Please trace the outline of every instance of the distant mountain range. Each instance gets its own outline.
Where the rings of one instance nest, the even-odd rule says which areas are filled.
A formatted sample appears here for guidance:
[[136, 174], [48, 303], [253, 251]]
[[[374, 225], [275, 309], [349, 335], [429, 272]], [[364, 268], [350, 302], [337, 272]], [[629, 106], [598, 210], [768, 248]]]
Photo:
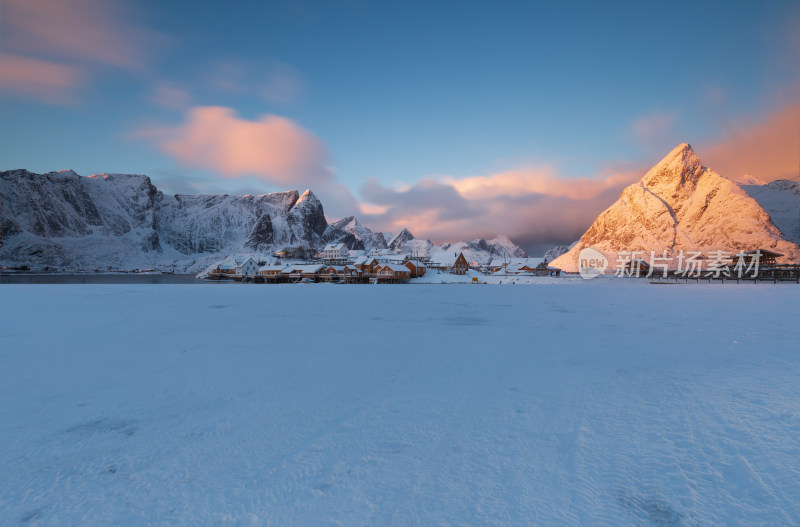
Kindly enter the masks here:
[[406, 228], [396, 235], [371, 231], [352, 216], [328, 224], [321, 201], [309, 190], [301, 194], [296, 190], [254, 196], [206, 195], [167, 195], [158, 190], [146, 175], [104, 174], [83, 177], [70, 170], [38, 174], [23, 170], [0, 171], [0, 266], [29, 266], [34, 269], [48, 267], [64, 270], [105, 270], [153, 269], [196, 272], [232, 254], [245, 254], [269, 261], [274, 252], [288, 247], [317, 251], [329, 243], [345, 243], [348, 248], [358, 250], [390, 249], [394, 252], [429, 256], [462, 249], [470, 260], [485, 264], [495, 255], [524, 256], [524, 251], [504, 236], [436, 246], [428, 240], [416, 240]]
[[570, 271], [578, 271], [578, 254], [583, 248], [591, 247], [603, 253], [613, 267], [619, 251], [643, 251], [649, 253], [674, 255], [680, 251], [700, 251], [704, 253], [719, 250], [734, 252], [745, 250], [768, 249], [782, 254], [787, 262], [800, 262], [800, 186], [797, 181], [779, 180], [765, 185], [755, 183], [752, 177], [739, 184], [704, 166], [689, 144], [681, 144], [648, 171], [640, 181], [625, 188], [617, 201], [601, 214], [569, 251], [553, 261], [552, 265]]

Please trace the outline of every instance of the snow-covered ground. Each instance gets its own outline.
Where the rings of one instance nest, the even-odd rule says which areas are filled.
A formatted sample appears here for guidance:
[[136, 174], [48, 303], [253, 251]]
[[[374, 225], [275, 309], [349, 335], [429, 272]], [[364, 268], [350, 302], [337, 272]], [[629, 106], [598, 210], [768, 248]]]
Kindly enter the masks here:
[[424, 285], [386, 286], [209, 284], [205, 285], [0, 285], [0, 525], [404, 525], [799, 525], [800, 516], [800, 287], [788, 284], [649, 285], [645, 280], [600, 279], [588, 282], [542, 280], [538, 285]]

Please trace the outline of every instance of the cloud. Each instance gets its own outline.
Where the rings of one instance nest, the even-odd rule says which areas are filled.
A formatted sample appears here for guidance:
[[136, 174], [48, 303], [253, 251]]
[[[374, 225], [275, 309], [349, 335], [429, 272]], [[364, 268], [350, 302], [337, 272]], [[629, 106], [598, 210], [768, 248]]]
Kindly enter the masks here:
[[[149, 45], [161, 38], [157, 33], [139, 27], [129, 21], [134, 17], [118, 3], [98, 0], [4, 0], [0, 25], [0, 61], [11, 63], [3, 66], [2, 85], [16, 95], [61, 105], [75, 100], [78, 89], [85, 85], [83, 80], [93, 68], [105, 66], [138, 72], [143, 68]], [[43, 74], [32, 76], [33, 70]]]
[[185, 110], [189, 108], [193, 98], [190, 92], [186, 88], [171, 82], [163, 81], [156, 84], [154, 88], [148, 97], [149, 101], [164, 108], [175, 110]]
[[330, 169], [325, 166], [326, 154], [322, 142], [309, 132], [287, 118], [269, 114], [264, 115], [253, 121], [240, 118], [233, 109], [224, 107], [195, 107], [187, 112], [185, 122], [175, 127], [153, 127], [137, 131], [136, 135], [154, 140], [159, 149], [181, 162], [184, 166], [212, 170], [228, 178], [254, 176], [283, 187], [292, 186], [311, 187], [330, 184], [333, 178]]
[[506, 234], [524, 246], [561, 243], [577, 239], [597, 215], [617, 199], [623, 187], [640, 178], [644, 170], [606, 171], [593, 178], [560, 178], [553, 168], [545, 166], [506, 171], [501, 173], [457, 179], [452, 177], [425, 180], [409, 187], [389, 188], [373, 180], [367, 182], [361, 190], [366, 202], [361, 208], [365, 223], [380, 230], [395, 231], [407, 226], [417, 237], [429, 238], [436, 242], [462, 240]]
[[216, 62], [211, 65], [207, 78], [212, 89], [222, 92], [253, 95], [275, 104], [287, 104], [295, 101], [301, 96], [305, 89], [305, 83], [299, 72], [289, 65], [277, 60], [268, 60], [261, 64], [251, 63], [236, 59]]
[[677, 118], [676, 114], [672, 113], [655, 112], [650, 114], [642, 116], [634, 120], [631, 124], [631, 130], [638, 141], [646, 144], [661, 143], [669, 134]]
[[721, 139], [700, 145], [698, 150], [703, 161], [717, 172], [727, 177], [738, 178], [746, 174], [755, 176], [765, 182], [796, 177], [800, 166], [800, 111], [800, 103], [794, 102], [785, 105], [761, 118], [743, 118], [726, 126], [725, 134]]
[[74, 90], [82, 84], [82, 76], [80, 70], [73, 67], [43, 60], [20, 56], [4, 52], [0, 58], [0, 88], [18, 94], [23, 94], [39, 100], [54, 104], [69, 104], [74, 102]]
[[616, 188], [627, 182], [627, 174], [605, 173], [592, 178], [588, 177], [568, 178], [559, 177], [555, 169], [547, 166], [538, 168], [530, 167], [512, 170], [486, 176], [476, 176], [459, 179], [448, 177], [444, 178], [445, 182], [451, 185], [463, 196], [468, 199], [481, 199], [532, 194], [540, 194], [558, 197], [564, 197], [579, 200], [588, 199], [609, 188]]

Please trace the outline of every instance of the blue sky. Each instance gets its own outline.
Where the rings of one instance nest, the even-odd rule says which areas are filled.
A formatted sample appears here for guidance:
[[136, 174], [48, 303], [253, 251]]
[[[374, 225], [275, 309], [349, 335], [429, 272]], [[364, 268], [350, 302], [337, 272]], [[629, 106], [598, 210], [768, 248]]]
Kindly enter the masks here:
[[[530, 214], [478, 214], [481, 207], [498, 211], [498, 203], [484, 204], [461, 189], [457, 181], [475, 176], [497, 183], [505, 173], [525, 171], [559, 185], [645, 170], [680, 142], [691, 142], [704, 161], [703, 148], [724, 153], [723, 145], [793, 110], [797, 103], [800, 15], [797, 2], [494, 2], [117, 2], [78, 0], [71, 2], [3, 0], [0, 69], [0, 109], [4, 127], [0, 148], [3, 169], [24, 167], [37, 172], [71, 168], [84, 175], [99, 172], [147, 173], [165, 192], [264, 192], [309, 186], [321, 196], [331, 218], [355, 213], [369, 225], [390, 231], [408, 223], [418, 235], [454, 239], [505, 231], [529, 246], [568, 240], [581, 226], [528, 236], [524, 228]], [[236, 148], [211, 156], [208, 144], [192, 144], [200, 127], [228, 130], [251, 146], [247, 153]], [[431, 187], [446, 197], [451, 188], [459, 195], [436, 210], [419, 208], [410, 199], [414, 189]], [[594, 214], [611, 203], [623, 184], [617, 181], [574, 206]], [[519, 206], [535, 207], [553, 195], [546, 184], [530, 184], [505, 198], [530, 197]], [[457, 223], [439, 221], [448, 207], [464, 207], [477, 212]], [[252, 161], [229, 165], [229, 157], [252, 155]], [[227, 109], [214, 115], [191, 111], [211, 107]], [[768, 180], [781, 174], [773, 171], [758, 175]], [[563, 189], [554, 197], [575, 200]], [[290, 149], [291, 160], [275, 158]]]

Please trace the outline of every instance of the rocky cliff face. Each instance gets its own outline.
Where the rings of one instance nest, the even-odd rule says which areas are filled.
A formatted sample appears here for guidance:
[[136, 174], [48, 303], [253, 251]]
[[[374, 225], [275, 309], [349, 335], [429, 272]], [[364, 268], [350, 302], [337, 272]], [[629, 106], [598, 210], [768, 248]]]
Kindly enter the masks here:
[[385, 249], [387, 246], [383, 233], [376, 233], [361, 224], [354, 216], [350, 216], [330, 224], [325, 232], [323, 236], [325, 243], [344, 243], [349, 249], [356, 250], [366, 250]]
[[388, 244], [388, 248], [393, 251], [398, 252], [404, 249], [404, 248], [410, 241], [414, 240], [414, 237], [408, 229], [404, 228], [396, 235], [392, 238]]
[[71, 171], [34, 174], [24, 170], [0, 172], [0, 262], [4, 265], [50, 266], [62, 269], [117, 269], [150, 268], [192, 270], [203, 268], [208, 262], [235, 252], [247, 251], [267, 253], [288, 246], [317, 248], [327, 226], [322, 205], [312, 192], [288, 191], [258, 196], [184, 195], [166, 196], [155, 188], [147, 176], [114, 174], [81, 177]]
[[[791, 237], [798, 224], [792, 225], [790, 217], [780, 229], [773, 221], [768, 211], [741, 186], [704, 166], [688, 144], [681, 144], [643, 176], [641, 181], [624, 189], [619, 200], [600, 215], [572, 249], [551, 264], [568, 271], [576, 271], [578, 254], [584, 247], [592, 247], [603, 253], [613, 265], [619, 251], [655, 251], [660, 256], [665, 249], [670, 256], [682, 251], [704, 251], [722, 250], [737, 252], [741, 250], [769, 249], [783, 254], [788, 261], [800, 261], [800, 248]], [[774, 182], [767, 186], [772, 193], [782, 186]]]

